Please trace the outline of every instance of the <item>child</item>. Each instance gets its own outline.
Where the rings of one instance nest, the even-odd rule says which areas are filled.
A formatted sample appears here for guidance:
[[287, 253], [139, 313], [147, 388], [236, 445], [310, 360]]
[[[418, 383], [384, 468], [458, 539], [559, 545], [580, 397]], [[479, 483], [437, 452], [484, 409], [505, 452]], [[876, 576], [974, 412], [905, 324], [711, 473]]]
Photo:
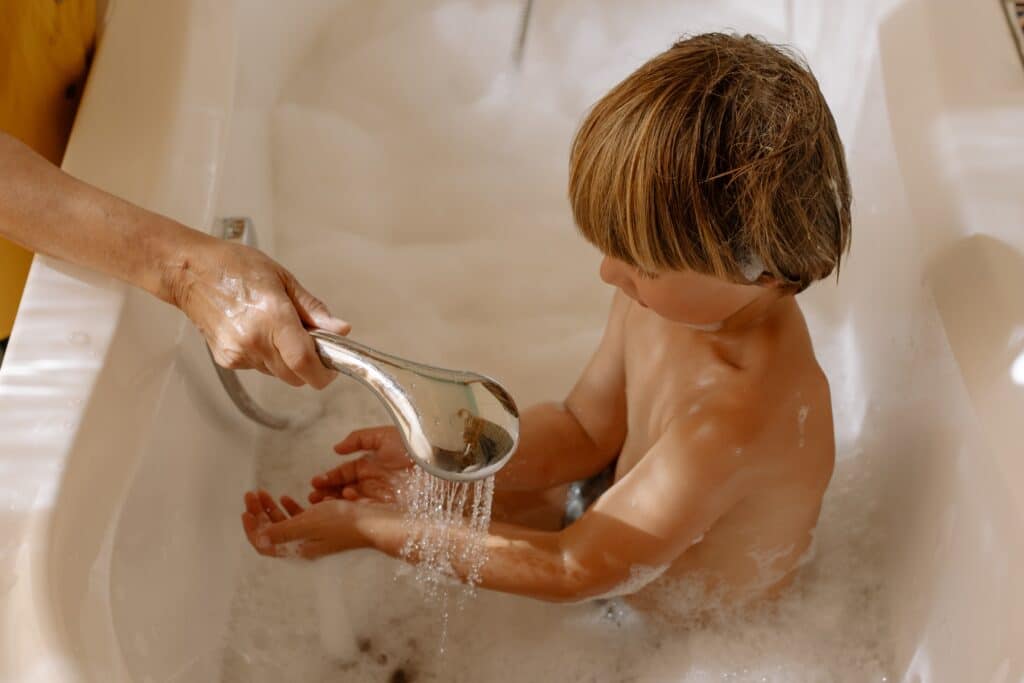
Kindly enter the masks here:
[[[793, 295], [837, 269], [850, 236], [850, 193], [842, 144], [815, 78], [793, 54], [749, 36], [710, 34], [682, 40], [637, 70], [596, 104], [578, 132], [571, 151], [570, 200], [581, 234], [602, 251], [601, 279], [617, 288], [603, 340], [566, 401], [534, 406], [522, 414], [520, 450], [497, 477], [496, 521], [490, 527], [482, 587], [552, 601], [573, 601], [600, 596], [628, 584], [632, 590], [662, 574], [695, 583], [725, 599], [744, 600], [773, 593], [787, 583], [809, 547], [835, 456], [828, 383], [815, 359], [807, 327]], [[396, 557], [407, 539], [401, 513], [391, 506], [397, 474], [409, 464], [396, 431], [386, 427], [355, 432], [335, 447], [342, 455], [368, 449], [371, 455], [314, 478], [309, 510], [285, 496], [283, 512], [266, 492], [247, 493], [243, 524], [254, 547], [265, 555], [283, 555], [282, 543], [300, 542], [299, 552], [307, 558], [367, 546]], [[567, 483], [593, 477], [614, 467], [614, 482], [578, 520], [558, 530], [542, 503]], [[463, 578], [467, 569], [456, 560], [454, 570]]]

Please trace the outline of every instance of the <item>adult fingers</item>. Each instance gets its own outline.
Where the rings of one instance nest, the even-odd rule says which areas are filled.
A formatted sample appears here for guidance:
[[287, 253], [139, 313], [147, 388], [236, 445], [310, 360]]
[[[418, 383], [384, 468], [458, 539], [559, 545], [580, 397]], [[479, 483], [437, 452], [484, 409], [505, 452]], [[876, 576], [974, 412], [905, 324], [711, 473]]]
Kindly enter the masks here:
[[273, 343], [277, 354], [285, 366], [303, 381], [318, 389], [325, 388], [337, 375], [325, 366], [318, 355], [312, 338], [299, 322], [293, 313], [290, 320], [279, 323], [277, 328], [272, 333]]
[[302, 322], [311, 327], [316, 327], [342, 335], [348, 334], [351, 329], [351, 324], [332, 315], [326, 305], [319, 299], [306, 290], [293, 276], [285, 279], [285, 288], [294, 305]]

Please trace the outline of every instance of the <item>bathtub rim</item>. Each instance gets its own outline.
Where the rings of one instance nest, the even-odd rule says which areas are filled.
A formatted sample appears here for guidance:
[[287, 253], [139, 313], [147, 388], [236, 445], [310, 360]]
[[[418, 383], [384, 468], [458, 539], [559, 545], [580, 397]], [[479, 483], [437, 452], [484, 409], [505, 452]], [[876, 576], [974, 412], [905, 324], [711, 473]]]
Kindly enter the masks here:
[[[104, 636], [110, 641], [102, 653], [83, 653], [78, 634], [69, 634], [60, 614], [76, 607], [58, 604], [53, 569], [61, 560], [52, 550], [58, 499], [98, 383], [112, 369], [107, 357], [118, 340], [136, 334], [125, 325], [125, 309], [144, 306], [162, 321], [162, 348], [139, 349], [157, 373], [170, 371], [186, 322], [183, 316], [143, 293], [113, 279], [40, 255], [33, 262], [0, 378], [0, 467], [19, 468], [18, 488], [4, 493], [10, 517], [0, 524], [5, 542], [0, 558], [0, 582], [7, 590], [0, 600], [3, 628], [0, 680], [35, 681], [93, 680], [99, 670], [120, 681], [125, 671], [112, 625]], [[103, 19], [95, 58], [62, 165], [66, 172], [144, 207], [205, 231], [211, 230], [234, 101], [237, 29], [235, 0], [189, 0], [157, 7], [143, 0], [109, 0]], [[109, 164], [119, 155], [129, 163]]]

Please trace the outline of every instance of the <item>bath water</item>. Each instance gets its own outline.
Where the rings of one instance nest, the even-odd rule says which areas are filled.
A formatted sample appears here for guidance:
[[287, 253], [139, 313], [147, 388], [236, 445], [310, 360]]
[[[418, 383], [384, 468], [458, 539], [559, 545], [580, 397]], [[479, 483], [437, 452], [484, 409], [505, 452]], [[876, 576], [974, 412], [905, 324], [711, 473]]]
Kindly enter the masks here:
[[[687, 613], [705, 607], [705, 596], [685, 583], [660, 576], [661, 567], [636, 567], [630, 584], [612, 595], [643, 586], [681, 619], [674, 623], [651, 620], [614, 596], [609, 601], [556, 605], [480, 590], [459, 609], [453, 598], [445, 611], [447, 565], [459, 547], [428, 552], [430, 572], [369, 550], [343, 554], [312, 563], [297, 559], [267, 559], [252, 552], [238, 531], [242, 562], [223, 665], [224, 683], [258, 683], [285, 680], [389, 681], [395, 674], [412, 681], [515, 683], [523, 680], [672, 682], [881, 682], [888, 675], [887, 620], [881, 601], [883, 569], [878, 560], [885, 540], [874, 520], [877, 483], [870, 454], [846, 449], [840, 456], [815, 537], [814, 550], [794, 584], [770, 609], [703, 621], [686, 620]], [[259, 455], [258, 486], [299, 497], [309, 491], [309, 477], [339, 463], [330, 446], [356, 427], [386, 423], [386, 416], [374, 398], [353, 382], [340, 380], [319, 395], [295, 397], [288, 388], [273, 389], [270, 406], [288, 406], [321, 416], [307, 425], [267, 436]], [[463, 499], [468, 510], [477, 498], [469, 488], [484, 485], [450, 486], [421, 476], [422, 485], [435, 490], [413, 505], [438, 520], [453, 516]], [[481, 530], [482, 508], [475, 524], [471, 513], [462, 523]]]

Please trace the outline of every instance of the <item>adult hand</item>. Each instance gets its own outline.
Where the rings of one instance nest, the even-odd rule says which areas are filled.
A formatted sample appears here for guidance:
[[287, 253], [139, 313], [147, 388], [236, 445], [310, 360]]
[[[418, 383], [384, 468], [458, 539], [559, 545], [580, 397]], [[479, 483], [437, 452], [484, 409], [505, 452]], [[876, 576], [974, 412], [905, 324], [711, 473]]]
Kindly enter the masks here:
[[224, 367], [234, 369], [254, 369], [277, 377], [294, 386], [309, 384], [318, 389], [330, 383], [337, 374], [322, 365], [306, 327], [319, 327], [338, 334], [348, 334], [349, 324], [331, 315], [325, 304], [308, 292], [289, 271], [260, 251], [243, 245], [213, 240], [204, 240], [170, 268], [167, 276], [169, 300], [186, 314], [206, 338], [216, 362]]

